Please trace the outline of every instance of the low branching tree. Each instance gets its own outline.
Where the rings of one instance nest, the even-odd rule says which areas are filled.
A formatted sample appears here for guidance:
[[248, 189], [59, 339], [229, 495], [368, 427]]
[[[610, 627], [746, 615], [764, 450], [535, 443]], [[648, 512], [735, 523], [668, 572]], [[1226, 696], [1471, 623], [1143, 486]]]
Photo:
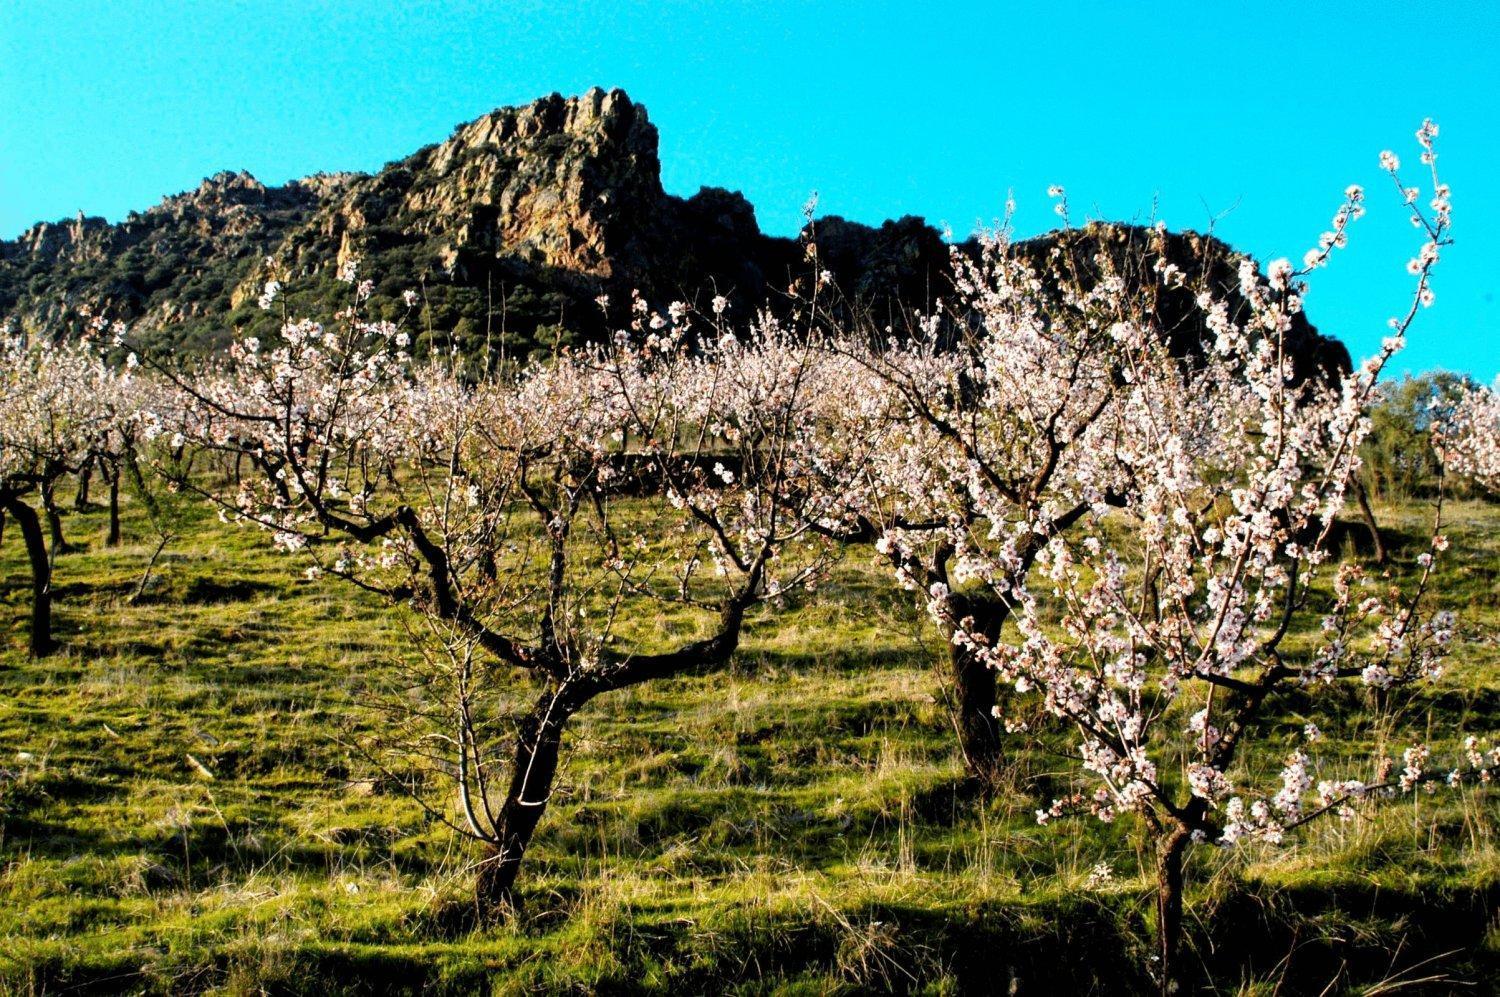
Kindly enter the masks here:
[[[1017, 253], [1003, 230], [980, 238], [977, 258], [954, 250], [956, 297], [947, 311], [922, 321], [907, 335], [874, 343], [845, 338], [834, 348], [862, 368], [865, 382], [855, 394], [881, 401], [846, 410], [847, 434], [875, 436], [884, 442], [866, 477], [864, 519], [904, 585], [925, 592], [936, 586], [946, 592], [952, 616], [991, 643], [999, 639], [1014, 608], [1006, 590], [966, 576], [977, 559], [1003, 564], [1007, 577], [1025, 578], [1046, 542], [1079, 522], [1094, 504], [1111, 501], [1115, 487], [1102, 467], [1112, 461], [1110, 441], [1120, 433], [1120, 389], [1139, 374], [1123, 341], [1128, 337], [1164, 344], [1168, 331], [1150, 325], [1161, 289], [1182, 284], [1185, 274], [1167, 262], [1156, 233], [1139, 258], [1117, 261], [1104, 252], [1086, 259], [1075, 258], [1071, 241], [1058, 246], [1040, 268]], [[949, 648], [956, 728], [970, 773], [991, 783], [1005, 764], [1005, 712], [992, 667], [956, 636], [946, 617], [938, 621]]]
[[[467, 384], [441, 359], [414, 364], [401, 328], [360, 317], [367, 286], [358, 285], [351, 306], [327, 326], [286, 317], [278, 343], [238, 342], [220, 371], [180, 382], [189, 442], [250, 466], [237, 487], [205, 489], [226, 516], [267, 529], [277, 547], [311, 557], [311, 572], [333, 574], [418, 614], [410, 632], [421, 638], [423, 681], [403, 691], [387, 733], [369, 757], [420, 762], [457, 782], [456, 803], [417, 793], [430, 815], [483, 844], [475, 901], [486, 916], [513, 905], [517, 872], [553, 791], [565, 733], [573, 717], [597, 696], [656, 679], [723, 668], [739, 645], [749, 612], [811, 584], [837, 551], [824, 534], [848, 513], [838, 481], [858, 466], [859, 448], [825, 436], [815, 364], [824, 353], [785, 334], [769, 319], [754, 324], [743, 342], [718, 325], [700, 337], [686, 308], [651, 316], [640, 303], [635, 324], [613, 343]], [[664, 603], [693, 616], [699, 637], [674, 640], [658, 625]], [[517, 693], [516, 675], [533, 690], [508, 737], [505, 698]], [[655, 476], [644, 498], [625, 498], [620, 483], [640, 472]]]

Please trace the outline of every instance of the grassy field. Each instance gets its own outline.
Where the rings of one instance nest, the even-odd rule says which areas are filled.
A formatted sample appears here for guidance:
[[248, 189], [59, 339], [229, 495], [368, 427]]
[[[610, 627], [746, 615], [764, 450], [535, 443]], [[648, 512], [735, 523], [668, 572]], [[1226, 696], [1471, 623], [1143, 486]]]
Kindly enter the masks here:
[[[23, 652], [27, 579], [19, 540], [7, 531], [0, 558], [0, 983], [5, 993], [523, 991], [1116, 993], [1146, 987], [1151, 891], [1141, 839], [1129, 823], [1037, 827], [1034, 797], [1018, 788], [984, 801], [964, 781], [932, 648], [921, 647], [917, 614], [865, 552], [853, 550], [814, 602], [754, 625], [731, 673], [659, 683], [599, 700], [576, 719], [554, 800], [523, 873], [525, 912], [507, 924], [475, 928], [468, 915], [471, 851], [347, 747], [383, 721], [360, 705], [366, 684], [394, 674], [411, 655], [401, 616], [335, 580], [304, 581], [300, 563], [188, 504], [141, 600], [129, 600], [155, 544], [138, 506], [127, 506], [126, 547], [104, 549], [102, 513], [70, 514], [67, 532], [85, 549], [60, 557], [55, 579], [61, 654], [33, 662]], [[1315, 824], [1287, 848], [1196, 849], [1191, 953], [1223, 993], [1496, 992], [1500, 947], [1496, 794], [1466, 788], [1396, 804], [1350, 824]], [[1496, 729], [1500, 689], [1500, 507], [1452, 505], [1442, 601], [1461, 612], [1462, 637], [1447, 676], [1414, 706], [1440, 745]], [[1271, 769], [1305, 718], [1309, 700], [1282, 702], [1285, 724], [1247, 764]], [[1055, 780], [1063, 765], [1037, 746], [1017, 754], [1016, 787]], [[1415, 504], [1377, 508], [1396, 538], [1419, 530], [1428, 510]], [[1396, 549], [1398, 571], [1414, 552]]]

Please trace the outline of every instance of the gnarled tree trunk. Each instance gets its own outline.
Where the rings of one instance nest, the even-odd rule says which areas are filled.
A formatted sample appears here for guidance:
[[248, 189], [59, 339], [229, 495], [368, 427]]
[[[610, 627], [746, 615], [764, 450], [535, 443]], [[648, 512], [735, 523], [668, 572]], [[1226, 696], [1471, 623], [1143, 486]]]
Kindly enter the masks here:
[[492, 918], [518, 906], [515, 883], [522, 860], [549, 801], [558, 765], [563, 733], [568, 720], [586, 701], [567, 689], [550, 688], [536, 702], [531, 712], [521, 721], [517, 735], [511, 780], [495, 829], [498, 842], [480, 864], [475, 889], [476, 908], [482, 918]]
[[51, 537], [51, 557], [54, 564], [56, 557], [70, 550], [63, 532], [60, 513], [55, 500], [55, 478], [49, 475], [40, 483], [39, 490]]
[[[985, 788], [993, 788], [1004, 761], [1001, 723], [994, 715], [999, 696], [995, 672], [967, 648], [949, 642], [949, 662], [955, 694], [954, 721], [967, 769]], [[961, 617], [973, 617], [975, 631], [981, 633], [992, 643], [996, 641], [1008, 612], [1004, 604], [995, 599], [971, 596], [954, 596], [955, 611]]]
[[481, 863], [475, 885], [475, 906], [482, 919], [497, 916], [517, 907], [515, 883], [522, 860], [549, 801], [558, 765], [563, 734], [569, 719], [596, 696], [656, 679], [723, 666], [737, 649], [747, 607], [752, 604], [763, 583], [764, 560], [756, 560], [740, 592], [723, 605], [717, 631], [713, 636], [687, 644], [673, 651], [594, 663], [591, 671], [567, 672], [568, 678], [556, 679], [563, 669], [548, 669], [555, 682], [540, 696], [518, 728], [510, 786], [495, 827], [491, 850]]

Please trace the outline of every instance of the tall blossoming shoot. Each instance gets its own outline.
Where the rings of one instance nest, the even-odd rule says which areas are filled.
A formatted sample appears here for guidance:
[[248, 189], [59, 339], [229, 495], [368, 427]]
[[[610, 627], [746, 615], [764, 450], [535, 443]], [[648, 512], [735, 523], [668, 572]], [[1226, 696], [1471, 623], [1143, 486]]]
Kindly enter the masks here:
[[[1263, 722], [1268, 703], [1288, 688], [1317, 693], [1348, 681], [1385, 693], [1436, 677], [1453, 630], [1452, 615], [1427, 610], [1432, 560], [1447, 543], [1435, 532], [1406, 591], [1375, 585], [1355, 563], [1332, 565], [1323, 544], [1358, 466], [1357, 448], [1368, 427], [1365, 411], [1381, 371], [1432, 296], [1431, 275], [1450, 233], [1449, 193], [1436, 174], [1431, 123], [1417, 133], [1432, 185], [1431, 209], [1419, 207], [1389, 154], [1381, 158], [1424, 239], [1410, 266], [1414, 293], [1378, 353], [1338, 380], [1294, 379], [1287, 337], [1306, 291], [1301, 279], [1344, 243], [1344, 229], [1363, 209], [1363, 190], [1350, 188], [1329, 232], [1298, 266], [1274, 260], [1263, 280], [1248, 260], [1242, 266], [1238, 310], [1207, 287], [1199, 298], [1215, 338], [1202, 363], [1166, 362], [1156, 332], [1130, 321], [1131, 304], [1120, 300], [1121, 319], [1094, 332], [1114, 342], [1109, 362], [1081, 381], [1052, 382], [1009, 343], [992, 347], [1035, 388], [1038, 402], [1001, 408], [1018, 426], [993, 435], [996, 442], [1025, 441], [1004, 463], [991, 463], [952, 418], [928, 419], [940, 435], [959, 443], [940, 480], [963, 504], [982, 511], [987, 532], [978, 537], [968, 517], [950, 517], [943, 539], [953, 550], [957, 578], [976, 581], [1007, 607], [1017, 637], [1003, 641], [971, 615], [942, 578], [928, 584], [931, 613], [959, 644], [1020, 692], [1033, 692], [1074, 737], [1084, 785], [1037, 813], [1043, 823], [1081, 812], [1106, 821], [1134, 813], [1157, 844], [1159, 962], [1164, 988], [1177, 983], [1185, 854], [1192, 842], [1277, 841], [1308, 821], [1436, 778], [1420, 745], [1402, 754], [1403, 775], [1392, 775], [1390, 757], [1374, 757], [1366, 770], [1338, 771], [1309, 744], [1294, 750], [1272, 787], [1258, 788], [1251, 773], [1234, 768], [1244, 742], [1272, 733]], [[1016, 473], [1039, 468], [1055, 476], [1056, 498], [1016, 502]], [[1024, 342], [1056, 332], [1017, 324], [993, 330], [999, 339]], [[1322, 634], [1311, 649], [1288, 647], [1287, 634], [1310, 627]], [[1029, 445], [1053, 432], [1072, 448]], [[987, 375], [968, 366], [965, 380], [985, 386]], [[969, 422], [991, 418], [992, 406], [976, 406]], [[897, 530], [890, 541], [902, 550], [910, 540]], [[1331, 595], [1313, 586], [1326, 578]]]
[[[418, 611], [429, 679], [393, 718], [396, 750], [457, 781], [457, 805], [426, 799], [430, 814], [485, 845], [475, 896], [489, 914], [512, 902], [517, 871], [551, 794], [567, 724], [592, 698], [656, 678], [723, 666], [737, 648], [748, 611], [813, 582], [832, 553], [818, 527], [843, 515], [833, 483], [852, 463], [853, 451], [819, 435], [813, 350], [762, 321], [741, 341], [720, 325], [700, 337], [689, 309], [676, 305], [659, 314], [638, 301], [634, 324], [607, 347], [573, 353], [470, 384], [441, 362], [413, 363], [401, 328], [361, 318], [365, 287], [354, 284], [351, 306], [328, 325], [287, 317], [278, 343], [239, 342], [222, 372], [186, 387], [189, 435], [198, 447], [247, 460], [257, 473], [212, 494], [225, 517], [262, 527], [278, 547], [311, 559], [310, 572], [332, 574]], [[702, 637], [673, 644], [652, 625], [664, 603], [701, 616]], [[526, 675], [541, 690], [512, 726], [496, 701], [516, 688], [506, 673]]]

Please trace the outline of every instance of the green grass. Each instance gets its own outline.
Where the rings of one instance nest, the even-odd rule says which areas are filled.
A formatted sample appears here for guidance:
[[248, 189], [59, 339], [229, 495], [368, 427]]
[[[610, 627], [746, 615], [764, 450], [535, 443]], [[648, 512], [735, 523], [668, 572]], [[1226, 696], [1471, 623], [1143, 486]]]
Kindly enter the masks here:
[[[128, 602], [154, 545], [140, 508], [127, 506], [126, 547], [103, 549], [101, 513], [69, 514], [68, 534], [87, 549], [60, 557], [55, 579], [61, 655], [33, 662], [23, 652], [27, 581], [19, 541], [8, 531], [0, 556], [0, 986], [11, 993], [182, 992], [868, 991], [979, 992], [1117, 992], [1145, 987], [1151, 901], [1146, 845], [1130, 822], [1037, 827], [1034, 799], [1018, 788], [983, 802], [966, 787], [943, 705], [941, 676], [915, 640], [917, 614], [864, 553], [853, 551], [813, 602], [755, 622], [731, 672], [657, 683], [595, 701], [574, 722], [557, 790], [523, 874], [526, 908], [512, 923], [473, 928], [466, 901], [472, 852], [346, 746], [380, 730], [360, 691], [413, 662], [400, 615], [336, 580], [303, 581], [299, 561], [270, 551], [263, 538], [187, 505], [144, 599]], [[1195, 850], [1191, 947], [1221, 993], [1361, 992], [1380, 981], [1409, 990], [1484, 992], [1500, 972], [1495, 795], [1467, 788], [1397, 804], [1348, 825], [1317, 824], [1284, 849]], [[1446, 678], [1409, 708], [1439, 743], [1494, 730], [1500, 691], [1500, 508], [1475, 503], [1452, 506], [1441, 599], [1461, 612], [1463, 636]], [[1271, 737], [1248, 766], [1271, 772], [1313, 702], [1289, 695]], [[1016, 784], [1062, 776], [1064, 766], [1037, 750], [1019, 752]], [[1407, 505], [1377, 510], [1395, 535], [1417, 536], [1426, 510]], [[1087, 873], [1100, 860], [1113, 864], [1114, 881], [1090, 888]], [[1361, 703], [1356, 695], [1334, 701], [1335, 712], [1356, 717]]]

